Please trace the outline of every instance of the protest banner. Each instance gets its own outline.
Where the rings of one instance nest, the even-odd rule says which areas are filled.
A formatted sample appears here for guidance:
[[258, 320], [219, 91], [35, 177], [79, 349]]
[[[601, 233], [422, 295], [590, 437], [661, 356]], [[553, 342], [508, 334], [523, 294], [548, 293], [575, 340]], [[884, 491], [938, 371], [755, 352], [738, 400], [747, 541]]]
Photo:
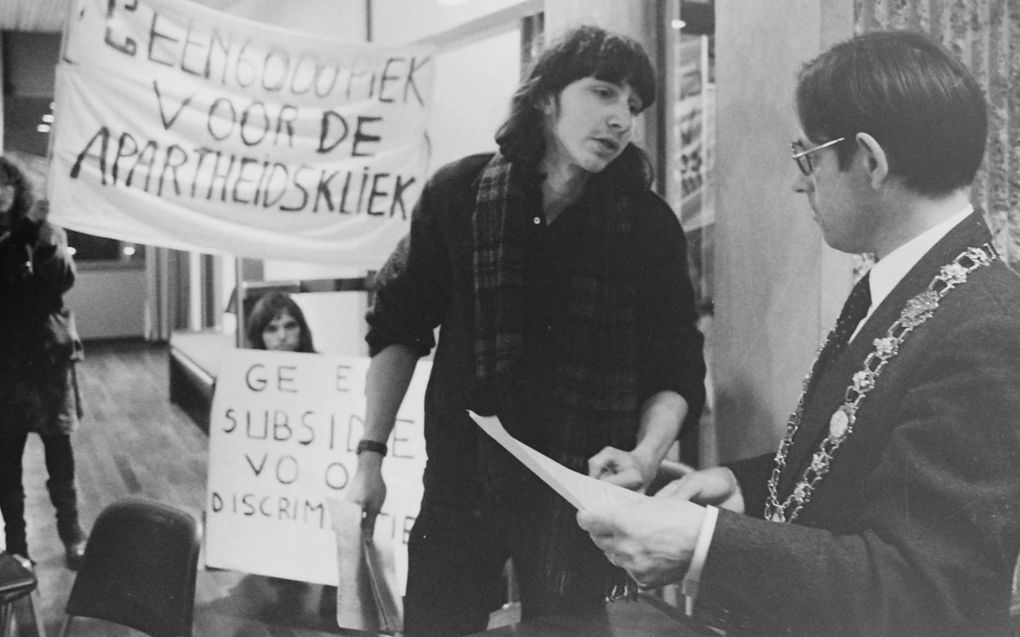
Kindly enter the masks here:
[[[206, 566], [330, 585], [337, 585], [337, 543], [326, 502], [331, 498], [343, 498], [356, 469], [356, 446], [362, 435], [365, 404], [365, 379], [370, 359], [363, 357], [237, 349], [225, 357], [218, 372], [209, 428], [209, 467], [206, 504], [205, 555]], [[391, 544], [401, 593], [406, 583], [406, 541], [420, 505], [425, 455], [423, 428], [423, 394], [431, 363], [420, 362], [397, 418], [382, 471], [388, 487], [387, 501], [375, 524], [374, 542]]]
[[48, 196], [51, 201], [51, 221], [74, 230], [129, 241], [200, 252], [375, 267], [407, 230], [411, 210], [421, 191], [427, 168], [426, 126], [434, 74], [433, 50], [427, 47], [357, 44], [287, 30], [221, 12], [187, 0], [73, 0], [57, 72]]

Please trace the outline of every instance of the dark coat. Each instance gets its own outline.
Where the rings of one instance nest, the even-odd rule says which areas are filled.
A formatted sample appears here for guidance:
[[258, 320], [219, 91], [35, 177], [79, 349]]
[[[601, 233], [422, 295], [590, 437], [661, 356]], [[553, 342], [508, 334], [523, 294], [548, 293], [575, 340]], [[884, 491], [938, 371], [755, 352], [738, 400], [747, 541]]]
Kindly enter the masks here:
[[[860, 407], [854, 429], [793, 525], [762, 520], [772, 454], [733, 464], [750, 515], [721, 512], [702, 576], [697, 613], [734, 634], [851, 635], [1006, 635], [1011, 583], [1020, 545], [1020, 279], [1000, 261], [971, 273], [967, 282], [947, 293], [932, 317], [909, 335]], [[990, 242], [990, 232], [977, 212], [956, 227], [924, 256], [879, 306], [851, 343], [815, 381], [806, 398], [804, 416], [779, 484], [780, 501], [789, 494], [828, 428], [830, 416], [844, 402], [844, 392], [878, 337], [884, 336], [908, 300], [925, 289], [942, 267], [968, 247]]]
[[[69, 433], [77, 427], [81, 416], [81, 404], [74, 363], [82, 358], [82, 347], [69, 312], [64, 306], [62, 295], [73, 286], [76, 266], [66, 249], [66, 235], [62, 229], [48, 224], [43, 233], [48, 240], [31, 247], [17, 244], [8, 232], [0, 236], [0, 436], [22, 433], [28, 431], [44, 434]], [[30, 256], [31, 268], [24, 266]]]
[[[492, 154], [469, 156], [439, 169], [426, 186], [415, 209], [409, 235], [380, 272], [374, 304], [368, 315], [369, 330], [367, 338], [372, 356], [393, 343], [402, 343], [426, 355], [435, 345], [435, 355], [425, 400], [425, 435], [428, 457], [425, 473], [426, 498], [441, 492], [445, 501], [471, 502], [482, 496], [477, 436], [483, 435], [467, 415], [475, 372], [475, 304], [472, 220], [482, 173]], [[697, 329], [692, 287], [686, 272], [686, 240], [679, 222], [667, 205], [644, 186], [629, 186], [626, 209], [632, 214], [633, 236], [617, 261], [609, 257], [603, 243], [580, 240], [571, 223], [571, 213], [595, 214], [625, 187], [604, 174], [590, 181], [587, 195], [559, 217], [543, 240], [539, 254], [558, 257], [541, 278], [546, 293], [524, 292], [536, 304], [525, 326], [527, 335], [543, 334], [530, 349], [531, 360], [551, 363], [532, 363], [517, 381], [529, 388], [527, 406], [534, 416], [526, 420], [544, 426], [555, 422], [558, 434], [567, 430], [545, 390], [553, 384], [536, 370], [549, 369], [560, 355], [559, 345], [575, 342], [565, 333], [573, 327], [571, 309], [566, 307], [571, 287], [587, 290], [592, 277], [633, 277], [636, 294], [634, 302], [638, 334], [638, 400], [664, 390], [674, 390], [687, 400], [693, 423], [704, 400], [702, 336]], [[532, 215], [542, 214], [538, 182], [519, 184]], [[551, 456], [563, 450], [559, 446], [517, 430], [523, 440]], [[591, 436], [598, 443], [582, 455], [587, 458], [610, 442]], [[572, 409], [568, 416], [594, 417], [597, 412]], [[516, 471], [522, 467], [507, 454], [503, 457]], [[433, 339], [435, 326], [442, 325], [437, 347]], [[537, 270], [542, 262], [535, 258], [529, 264]], [[601, 354], [605, 347], [591, 346]]]

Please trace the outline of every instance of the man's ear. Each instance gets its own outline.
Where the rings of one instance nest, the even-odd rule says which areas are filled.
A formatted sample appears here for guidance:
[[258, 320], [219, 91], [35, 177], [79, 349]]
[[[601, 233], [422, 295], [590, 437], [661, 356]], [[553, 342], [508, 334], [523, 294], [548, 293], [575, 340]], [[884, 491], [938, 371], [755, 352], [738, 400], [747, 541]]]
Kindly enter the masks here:
[[536, 107], [544, 116], [552, 116], [556, 114], [558, 110], [558, 100], [556, 95], [552, 94], [546, 94], [536, 100]]
[[862, 162], [872, 188], [877, 190], [889, 176], [889, 165], [886, 153], [879, 143], [868, 133], [858, 132], [854, 138], [857, 145], [857, 161]]

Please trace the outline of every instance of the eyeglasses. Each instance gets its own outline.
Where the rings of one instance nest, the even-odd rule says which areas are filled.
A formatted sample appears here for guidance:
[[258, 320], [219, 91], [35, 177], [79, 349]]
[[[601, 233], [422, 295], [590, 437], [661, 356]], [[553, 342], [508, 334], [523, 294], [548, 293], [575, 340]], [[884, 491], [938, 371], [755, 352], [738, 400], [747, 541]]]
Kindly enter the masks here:
[[829, 141], [809, 149], [805, 149], [804, 145], [799, 141], [794, 141], [791, 143], [792, 157], [797, 166], [804, 176], [810, 176], [813, 171], [813, 166], [810, 158], [810, 154], [832, 146], [845, 140], [844, 136], [839, 138]]

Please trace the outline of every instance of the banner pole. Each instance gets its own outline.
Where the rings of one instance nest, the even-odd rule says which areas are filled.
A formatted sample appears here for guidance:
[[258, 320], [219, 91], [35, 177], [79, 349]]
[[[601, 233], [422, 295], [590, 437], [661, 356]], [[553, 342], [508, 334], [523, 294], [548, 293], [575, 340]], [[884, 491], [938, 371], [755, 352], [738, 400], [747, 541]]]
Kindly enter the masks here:
[[234, 261], [235, 271], [235, 315], [236, 319], [235, 340], [235, 344], [237, 348], [243, 348], [245, 345], [245, 328], [247, 320], [244, 309], [244, 301], [246, 294], [244, 287], [243, 272], [243, 257], [235, 257]]

